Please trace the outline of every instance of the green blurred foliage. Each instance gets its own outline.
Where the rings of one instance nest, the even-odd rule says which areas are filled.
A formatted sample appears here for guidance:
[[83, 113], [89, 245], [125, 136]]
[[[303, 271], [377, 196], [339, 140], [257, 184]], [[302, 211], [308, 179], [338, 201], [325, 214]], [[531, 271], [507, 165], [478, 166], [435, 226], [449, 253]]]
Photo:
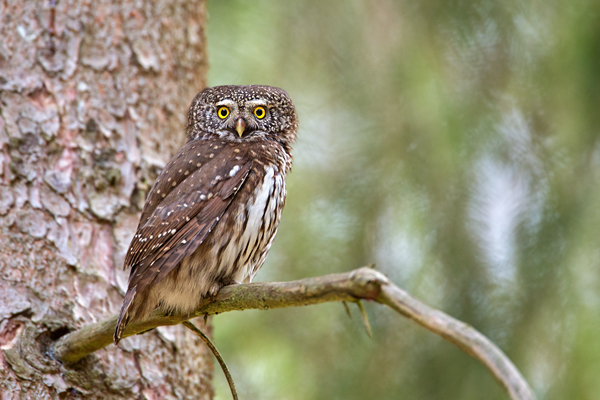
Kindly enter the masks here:
[[[476, 327], [500, 346], [529, 380], [540, 399], [599, 399], [600, 382], [600, 3], [589, 0], [425, 1], [327, 1], [307, 0], [217, 1], [209, 1], [209, 85], [258, 83], [279, 86], [289, 91], [300, 116], [300, 129], [293, 170], [288, 179], [288, 201], [277, 238], [257, 281], [289, 280], [346, 271], [371, 263], [418, 298]], [[339, 303], [295, 309], [230, 313], [215, 318], [215, 338], [245, 399], [506, 399], [506, 395], [480, 364], [450, 344], [379, 305], [367, 304], [374, 332], [373, 340], [366, 336], [357, 309], [351, 321]], [[230, 398], [225, 382], [216, 370], [218, 399]]]

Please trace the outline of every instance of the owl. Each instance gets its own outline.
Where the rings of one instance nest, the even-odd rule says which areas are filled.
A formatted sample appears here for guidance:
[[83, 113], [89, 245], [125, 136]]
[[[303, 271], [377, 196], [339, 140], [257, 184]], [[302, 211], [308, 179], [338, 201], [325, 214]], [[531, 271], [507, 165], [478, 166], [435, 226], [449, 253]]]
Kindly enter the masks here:
[[251, 282], [264, 262], [276, 233], [286, 198], [286, 176], [292, 165], [291, 147], [296, 139], [298, 120], [292, 101], [284, 90], [268, 86], [251, 85], [247, 86], [221, 86], [203, 89], [193, 100], [189, 110], [186, 130], [187, 142], [167, 164], [156, 180], [146, 200], [137, 230], [126, 255], [124, 268], [131, 268], [127, 289], [114, 335], [115, 345], [119, 342], [127, 325], [144, 319], [157, 307], [166, 313], [185, 314], [193, 312], [204, 298], [215, 295], [224, 285]]

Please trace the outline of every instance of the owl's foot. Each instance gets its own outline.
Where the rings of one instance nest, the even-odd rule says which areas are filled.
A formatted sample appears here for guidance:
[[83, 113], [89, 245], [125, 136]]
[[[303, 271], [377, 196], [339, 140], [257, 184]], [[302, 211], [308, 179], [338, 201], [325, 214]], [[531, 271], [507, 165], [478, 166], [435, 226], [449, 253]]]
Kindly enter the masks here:
[[223, 285], [223, 286], [234, 285], [238, 285], [243, 283], [241, 282], [236, 280], [232, 278], [227, 280], [222, 281]]
[[211, 302], [214, 302], [219, 291], [222, 286], [222, 284], [218, 283], [214, 283], [209, 289], [207, 295], [208, 293], [208, 297], [210, 297]]
[[211, 302], [214, 302], [219, 291], [222, 287], [230, 285], [238, 285], [242, 283], [232, 278], [229, 278], [213, 284], [209, 289], [206, 297], [210, 297]]

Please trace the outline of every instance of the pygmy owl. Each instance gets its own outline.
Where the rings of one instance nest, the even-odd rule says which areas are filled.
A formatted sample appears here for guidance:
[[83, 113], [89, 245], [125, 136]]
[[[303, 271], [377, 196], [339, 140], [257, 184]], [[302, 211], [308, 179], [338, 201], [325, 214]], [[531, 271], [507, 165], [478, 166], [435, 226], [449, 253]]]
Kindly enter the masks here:
[[188, 113], [187, 142], [168, 163], [157, 178], [146, 200], [138, 227], [125, 258], [125, 268], [131, 268], [128, 286], [114, 335], [115, 345], [121, 339], [126, 325], [144, 319], [156, 308], [168, 313], [186, 314], [195, 310], [203, 298], [214, 295], [225, 285], [250, 282], [264, 262], [276, 233], [286, 196], [285, 178], [292, 165], [291, 146], [295, 142], [298, 122], [292, 101], [284, 90], [275, 87], [252, 85], [248, 86], [221, 86], [205, 89], [194, 98]]

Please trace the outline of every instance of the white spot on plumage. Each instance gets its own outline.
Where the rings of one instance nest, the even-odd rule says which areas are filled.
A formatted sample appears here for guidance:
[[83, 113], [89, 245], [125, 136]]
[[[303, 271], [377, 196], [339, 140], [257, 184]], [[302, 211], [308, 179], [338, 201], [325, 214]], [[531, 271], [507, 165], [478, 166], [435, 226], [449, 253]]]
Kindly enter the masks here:
[[240, 166], [238, 165], [236, 165], [230, 170], [229, 175], [231, 177], [232, 177], [240, 170]]

